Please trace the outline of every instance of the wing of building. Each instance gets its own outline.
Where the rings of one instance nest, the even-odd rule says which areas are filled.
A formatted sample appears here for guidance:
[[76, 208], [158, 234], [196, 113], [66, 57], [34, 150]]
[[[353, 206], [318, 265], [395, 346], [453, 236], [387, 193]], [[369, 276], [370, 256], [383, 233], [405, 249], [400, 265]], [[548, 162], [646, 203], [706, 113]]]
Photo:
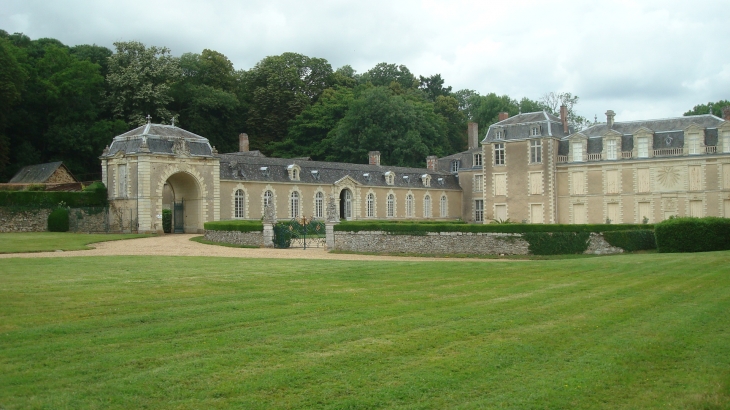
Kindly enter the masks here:
[[181, 231], [202, 232], [204, 222], [231, 219], [262, 219], [265, 205], [273, 206], [278, 219], [305, 217], [324, 218], [328, 203], [334, 201], [342, 219], [460, 219], [476, 223], [504, 220], [533, 223], [636, 223], [661, 221], [671, 216], [730, 216], [730, 110], [726, 110], [725, 119], [707, 115], [618, 123], [612, 111], [608, 111], [606, 123], [596, 124], [577, 133], [569, 127], [564, 108], [560, 118], [546, 112], [526, 113], [511, 117], [501, 112], [499, 122], [490, 126], [479, 144], [479, 132], [474, 123], [468, 125], [469, 150], [442, 158], [427, 157], [427, 168], [404, 168], [381, 164], [379, 151], [371, 151], [368, 165], [267, 157], [257, 151], [249, 151], [247, 134], [240, 134], [240, 152], [219, 154], [206, 138], [171, 125], [148, 124], [116, 137], [101, 156], [103, 181], [107, 185], [112, 206], [118, 215], [128, 215], [139, 232], [161, 232], [162, 209], [174, 209]]

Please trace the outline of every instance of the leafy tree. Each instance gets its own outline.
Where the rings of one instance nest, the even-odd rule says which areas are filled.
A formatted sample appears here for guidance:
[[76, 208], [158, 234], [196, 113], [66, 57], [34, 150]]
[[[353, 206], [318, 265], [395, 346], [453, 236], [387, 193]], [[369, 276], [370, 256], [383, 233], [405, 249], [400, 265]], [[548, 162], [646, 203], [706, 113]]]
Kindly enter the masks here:
[[452, 86], [444, 87], [444, 80], [439, 73], [428, 77], [419, 76], [420, 82], [419, 88], [425, 92], [427, 97], [431, 101], [436, 101], [437, 97], [442, 96], [447, 96], [451, 94]]
[[579, 98], [578, 96], [574, 96], [570, 93], [563, 93], [549, 92], [541, 97], [540, 102], [548, 112], [558, 116], [560, 115], [560, 107], [564, 104], [567, 108], [567, 119], [570, 126], [571, 126], [577, 131], [582, 129], [589, 125], [589, 121], [575, 112], [575, 106], [578, 102]]
[[720, 100], [716, 102], [709, 102], [706, 104], [700, 104], [695, 106], [690, 110], [684, 113], [684, 116], [695, 115], [710, 114], [710, 106], [712, 110], [712, 114], [718, 117], [723, 118], [722, 108], [730, 106], [730, 100]]
[[27, 76], [15, 57], [15, 47], [7, 40], [0, 38], [0, 133], [7, 121], [7, 115], [10, 111], [10, 108], [17, 103], [20, 99], [23, 86]]
[[452, 96], [439, 95], [436, 99], [434, 105], [434, 112], [442, 117], [446, 128], [448, 144], [447, 154], [463, 151], [467, 148], [467, 141], [466, 116], [464, 112], [459, 109], [459, 102]]
[[251, 148], [258, 149], [268, 153], [271, 149], [270, 143], [281, 141], [287, 134], [288, 126], [293, 119], [316, 101], [324, 90], [329, 87], [333, 74], [331, 66], [325, 59], [313, 58], [294, 53], [285, 53], [279, 56], [266, 57], [250, 70], [242, 74], [243, 102], [248, 110], [247, 131], [251, 139]]
[[374, 67], [362, 75], [359, 79], [361, 83], [371, 83], [376, 86], [389, 86], [393, 83], [397, 83], [400, 87], [405, 89], [416, 88], [421, 84], [405, 65], [388, 64], [384, 62], [378, 64]]
[[367, 153], [372, 150], [380, 150], [383, 163], [400, 166], [423, 166], [427, 155], [444, 155], [447, 145], [445, 124], [442, 117], [436, 114], [431, 103], [418, 101], [405, 95], [396, 95], [387, 87], [374, 87], [365, 90], [359, 97], [350, 104], [350, 108], [326, 142], [328, 155], [326, 160], [331, 160], [361, 163], [367, 161]]
[[124, 120], [132, 127], [144, 124], [146, 115], [151, 114], [159, 121], [163, 123], [170, 119], [172, 115], [167, 107], [172, 101], [170, 89], [173, 84], [180, 79], [182, 73], [180, 68], [179, 59], [170, 55], [170, 50], [165, 47], [147, 47], [139, 42], [115, 42], [116, 51], [109, 59], [108, 74], [106, 78], [109, 89], [107, 96], [107, 101], [115, 118]]
[[487, 129], [490, 125], [496, 123], [500, 112], [508, 112], [511, 117], [519, 113], [519, 108], [518, 103], [507, 95], [499, 96], [494, 93], [490, 93], [484, 96], [472, 95], [469, 99], [469, 104], [471, 112], [471, 120], [478, 123], [479, 129], [483, 130]]
[[87, 60], [100, 66], [100, 73], [105, 79], [108, 72], [109, 57], [113, 54], [111, 50], [105, 47], [96, 45], [78, 45], [70, 48], [70, 52], [80, 60]]

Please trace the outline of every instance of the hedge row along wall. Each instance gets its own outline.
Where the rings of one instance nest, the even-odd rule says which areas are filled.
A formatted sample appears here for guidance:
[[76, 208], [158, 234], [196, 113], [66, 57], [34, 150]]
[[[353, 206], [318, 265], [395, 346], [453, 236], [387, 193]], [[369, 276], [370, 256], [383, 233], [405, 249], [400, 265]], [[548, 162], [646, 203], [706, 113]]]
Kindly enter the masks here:
[[78, 192], [54, 191], [0, 191], [0, 207], [11, 209], [28, 209], [57, 208], [62, 202], [66, 207], [76, 208], [108, 206], [107, 191], [103, 184], [99, 183], [94, 183], [85, 188], [85, 190]]
[[656, 225], [655, 231], [657, 248], [659, 252], [698, 252], [709, 251], [730, 250], [730, 218], [706, 217], [704, 218], [677, 218], [666, 220]]

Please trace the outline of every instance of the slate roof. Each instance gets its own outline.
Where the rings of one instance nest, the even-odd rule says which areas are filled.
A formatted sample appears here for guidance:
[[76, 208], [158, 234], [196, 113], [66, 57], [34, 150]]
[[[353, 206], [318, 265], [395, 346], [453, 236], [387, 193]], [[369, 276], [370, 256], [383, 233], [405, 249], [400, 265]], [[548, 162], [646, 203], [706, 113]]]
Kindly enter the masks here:
[[195, 156], [212, 156], [212, 148], [206, 138], [180, 128], [169, 125], [155, 124], [147, 124], [115, 137], [109, 148], [107, 156], [112, 156], [121, 151], [127, 154], [135, 154], [148, 151], [141, 151], [141, 145], [145, 139], [150, 153], [159, 154], [175, 154], [173, 148], [175, 140], [184, 139], [190, 151], [190, 155]]
[[[248, 155], [240, 153], [219, 154], [220, 161], [220, 180], [230, 180], [264, 182], [280, 182], [293, 183], [289, 178], [287, 167], [293, 164], [298, 165], [301, 170], [299, 183], [306, 183], [330, 185], [347, 176], [366, 186], [424, 188], [421, 176], [428, 173], [431, 177], [431, 184], [430, 189], [461, 189], [455, 176], [449, 173], [429, 171], [425, 168], [412, 168], [381, 165], [376, 165], [315, 161], [298, 158], [293, 159], [277, 158], [269, 158], [262, 155]], [[394, 185], [386, 185], [385, 174], [388, 170], [395, 173]], [[260, 168], [268, 166], [268, 176]], [[438, 178], [442, 178], [444, 185], [439, 185]], [[318, 178], [310, 171], [317, 171]], [[362, 174], [369, 174], [369, 179]]]
[[[532, 139], [539, 137], [554, 137], [561, 138], [571, 134], [573, 129], [569, 129], [569, 134], [563, 133], [563, 126], [561, 120], [556, 116], [545, 111], [526, 113], [516, 115], [491, 125], [481, 143], [503, 140], [507, 141], [511, 140]], [[540, 135], [536, 136], [531, 135], [531, 129], [536, 125], [540, 126]], [[500, 129], [503, 133], [503, 138], [496, 140], [496, 133]]]
[[[24, 167], [17, 172], [9, 182], [10, 183], [22, 183], [26, 184], [37, 183], [45, 183], [60, 166], [66, 168], [61, 161], [55, 162], [32, 165]], [[65, 170], [71, 175], [72, 175], [68, 169]]]

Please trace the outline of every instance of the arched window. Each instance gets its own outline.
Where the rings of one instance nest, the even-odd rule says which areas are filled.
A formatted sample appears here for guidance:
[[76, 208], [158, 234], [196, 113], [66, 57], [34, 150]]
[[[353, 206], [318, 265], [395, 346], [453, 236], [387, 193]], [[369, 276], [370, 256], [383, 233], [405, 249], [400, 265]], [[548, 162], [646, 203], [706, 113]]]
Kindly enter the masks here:
[[324, 216], [324, 194], [321, 192], [317, 192], [315, 196], [315, 218], [323, 218]]
[[423, 211], [423, 217], [426, 218], [431, 218], [431, 199], [430, 195], [426, 195], [424, 198]]
[[409, 218], [414, 216], [414, 199], [413, 195], [409, 194], [406, 197], [406, 217], [410, 217]]
[[395, 198], [393, 194], [389, 194], [387, 197], [387, 211], [386, 216], [389, 217], [394, 217], [395, 215]]
[[263, 199], [264, 202], [263, 203], [264, 207], [273, 205], [273, 192], [270, 190], [268, 190], [264, 192]]
[[299, 211], [300, 199], [299, 192], [295, 191], [291, 193], [290, 202], [290, 217], [293, 218], [298, 218], [299, 216]]
[[373, 193], [369, 193], [367, 196], [366, 201], [366, 217], [374, 217], [374, 202], [375, 198]]
[[241, 188], [235, 191], [234, 200], [234, 218], [245, 218], [245, 199], [244, 192]]
[[440, 217], [445, 219], [448, 215], [447, 203], [447, 199], [446, 195], [443, 195], [440, 200]]

